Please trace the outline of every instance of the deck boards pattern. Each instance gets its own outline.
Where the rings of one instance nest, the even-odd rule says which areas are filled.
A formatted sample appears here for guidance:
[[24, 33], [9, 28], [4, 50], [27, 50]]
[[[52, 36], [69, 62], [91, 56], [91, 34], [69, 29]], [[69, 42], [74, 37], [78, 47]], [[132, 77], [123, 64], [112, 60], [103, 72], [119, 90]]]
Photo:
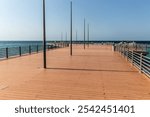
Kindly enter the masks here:
[[74, 45], [73, 50], [73, 57], [69, 56], [69, 48], [64, 48], [53, 50], [47, 52], [47, 61], [48, 67], [46, 70], [42, 68], [42, 53], [25, 56], [6, 60], [0, 62], [0, 99], [5, 100], [25, 100], [23, 99], [32, 100], [93, 100], [104, 100], [141, 99], [150, 99], [150, 80], [140, 73], [133, 67], [122, 57], [117, 53], [111, 51], [111, 46], [91, 45], [89, 49], [88, 47], [85, 51], [82, 46], [78, 46]]

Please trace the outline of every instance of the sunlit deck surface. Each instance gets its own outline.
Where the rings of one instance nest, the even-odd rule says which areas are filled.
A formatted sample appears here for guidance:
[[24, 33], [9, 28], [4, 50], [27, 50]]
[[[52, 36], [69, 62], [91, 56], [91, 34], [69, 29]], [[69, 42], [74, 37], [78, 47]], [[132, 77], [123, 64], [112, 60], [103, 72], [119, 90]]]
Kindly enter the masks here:
[[150, 99], [150, 79], [141, 74], [133, 67], [122, 57], [116, 52], [116, 53], [111, 50], [111, 46], [89, 45], [91, 46], [84, 51], [83, 46], [79, 46], [73, 45], [73, 54], [72, 58], [69, 54], [69, 48], [64, 48], [53, 50], [47, 51], [47, 69], [42, 69], [42, 57], [42, 53], [36, 54], [0, 61], [0, 99], [10, 99], [25, 100], [23, 99], [32, 100], [32, 99], [39, 100], [83, 100], [81, 99], [90, 100], [95, 100], [99, 99], [101, 100], [110, 99], [114, 100], [119, 99]]

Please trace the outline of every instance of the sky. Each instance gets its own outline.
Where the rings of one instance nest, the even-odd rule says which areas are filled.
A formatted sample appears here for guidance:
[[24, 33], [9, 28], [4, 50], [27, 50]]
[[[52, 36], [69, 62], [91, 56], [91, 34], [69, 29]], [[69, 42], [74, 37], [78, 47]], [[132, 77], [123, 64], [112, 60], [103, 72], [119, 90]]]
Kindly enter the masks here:
[[[84, 24], [84, 17], [86, 20], [86, 27], [89, 22], [90, 28], [90, 40], [150, 40], [150, 0], [73, 0], [73, 39], [77, 38], [76, 37], [76, 30], [78, 33], [78, 40], [83, 40]], [[0, 0], [0, 40], [42, 40], [42, 0]], [[69, 34], [70, 32], [70, 0], [46, 0], [46, 26], [47, 40], [61, 40], [61, 34], [63, 34], [63, 40], [66, 40], [66, 33], [68, 41], [70, 36]]]

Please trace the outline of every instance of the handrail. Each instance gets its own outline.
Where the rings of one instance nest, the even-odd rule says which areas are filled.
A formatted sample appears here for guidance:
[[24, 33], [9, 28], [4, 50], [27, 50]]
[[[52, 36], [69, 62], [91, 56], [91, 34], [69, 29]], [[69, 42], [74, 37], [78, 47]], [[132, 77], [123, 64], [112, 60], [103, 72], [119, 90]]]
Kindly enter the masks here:
[[[145, 56], [141, 53], [139, 53], [134, 50], [129, 50], [129, 48], [123, 44], [118, 44], [113, 47], [116, 52], [117, 50], [120, 54], [121, 55], [126, 58], [129, 62], [131, 62], [133, 66], [135, 66], [138, 70], [139, 68], [140, 73], [144, 73], [146, 75], [150, 78], [150, 57]], [[139, 45], [138, 45], [138, 47], [143, 47]]]
[[[13, 57], [21, 56], [23, 55], [37, 53], [42, 51], [43, 50], [43, 46], [41, 45], [30, 45], [26, 46], [18, 46], [12, 47], [0, 48], [0, 60], [7, 59]], [[47, 50], [59, 48], [67, 47], [70, 45], [67, 43], [50, 43], [52, 44], [47, 44], [46, 46]]]

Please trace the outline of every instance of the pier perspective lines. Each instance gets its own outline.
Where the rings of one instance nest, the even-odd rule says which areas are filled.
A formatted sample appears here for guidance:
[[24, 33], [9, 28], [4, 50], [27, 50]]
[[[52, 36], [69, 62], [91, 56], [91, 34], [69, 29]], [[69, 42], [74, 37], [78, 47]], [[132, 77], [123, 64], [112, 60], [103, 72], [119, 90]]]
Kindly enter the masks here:
[[25, 99], [30, 100], [34, 99], [47, 100], [120, 100], [125, 99], [129, 100], [133, 99], [137, 99], [141, 100], [146, 99], [150, 99], [150, 79], [142, 74], [125, 59], [117, 52], [112, 51], [112, 46], [110, 45], [90, 44], [89, 47], [84, 50], [82, 44], [73, 44], [73, 54], [71, 57], [70, 54], [69, 47], [51, 50], [47, 52], [47, 69], [43, 69], [42, 64], [42, 52], [36, 54], [32, 54], [28, 56], [23, 56], [12, 59], [7, 59], [0, 62], [0, 99], [16, 99], [23, 100]]

